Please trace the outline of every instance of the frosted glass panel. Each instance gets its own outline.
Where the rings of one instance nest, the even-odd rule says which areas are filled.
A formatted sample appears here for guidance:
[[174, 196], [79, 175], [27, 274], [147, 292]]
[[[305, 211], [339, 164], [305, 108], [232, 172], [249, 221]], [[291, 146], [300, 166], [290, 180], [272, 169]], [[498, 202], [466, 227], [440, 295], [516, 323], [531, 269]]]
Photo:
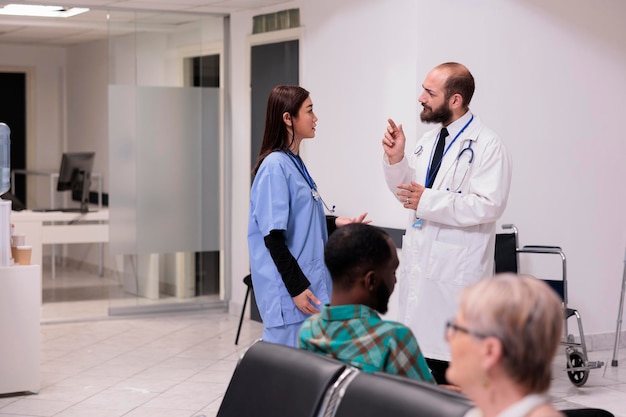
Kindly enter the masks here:
[[194, 90], [202, 93], [201, 121], [202, 127], [201, 170], [201, 184], [202, 206], [198, 224], [202, 226], [201, 241], [201, 251], [220, 251], [220, 245], [221, 200], [220, 187], [221, 181], [219, 128], [220, 106], [220, 90], [216, 88], [195, 88]]
[[215, 251], [219, 250], [219, 183], [219, 88], [145, 87], [111, 85], [109, 91], [111, 166], [110, 175], [111, 195], [117, 197], [110, 202], [110, 217], [111, 252], [117, 254], [140, 254]]
[[109, 208], [110, 218], [109, 222], [110, 242], [109, 246], [111, 254], [126, 254], [135, 253], [137, 242], [136, 212], [137, 202], [137, 182], [136, 178], [137, 166], [136, 156], [137, 148], [135, 121], [136, 105], [136, 89], [132, 86], [110, 86], [108, 100], [109, 122]]

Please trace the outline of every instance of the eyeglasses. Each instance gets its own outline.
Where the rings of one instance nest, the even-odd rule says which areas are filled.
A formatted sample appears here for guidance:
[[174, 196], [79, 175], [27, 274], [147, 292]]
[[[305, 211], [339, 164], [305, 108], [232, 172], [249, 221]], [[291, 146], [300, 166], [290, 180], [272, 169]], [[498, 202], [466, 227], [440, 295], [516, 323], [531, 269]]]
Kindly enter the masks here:
[[459, 325], [455, 323], [451, 320], [447, 320], [445, 324], [445, 333], [447, 337], [451, 337], [454, 332], [461, 332], [477, 338], [482, 339], [489, 337], [490, 336], [477, 332], [473, 331], [465, 327]]

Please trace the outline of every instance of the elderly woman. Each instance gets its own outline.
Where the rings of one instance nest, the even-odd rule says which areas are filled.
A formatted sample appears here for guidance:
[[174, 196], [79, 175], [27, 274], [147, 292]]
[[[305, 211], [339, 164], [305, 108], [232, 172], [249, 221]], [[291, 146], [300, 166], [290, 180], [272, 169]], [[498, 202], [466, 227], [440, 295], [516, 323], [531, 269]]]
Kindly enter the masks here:
[[560, 298], [546, 283], [530, 276], [518, 276], [511, 274], [501, 274], [491, 278], [485, 278], [469, 286], [462, 292], [457, 317], [446, 324], [446, 338], [451, 348], [451, 362], [446, 374], [448, 380], [459, 387], [477, 406], [466, 415], [473, 417], [550, 417], [563, 416], [551, 404], [547, 393], [551, 380], [551, 364], [562, 336], [563, 310]]

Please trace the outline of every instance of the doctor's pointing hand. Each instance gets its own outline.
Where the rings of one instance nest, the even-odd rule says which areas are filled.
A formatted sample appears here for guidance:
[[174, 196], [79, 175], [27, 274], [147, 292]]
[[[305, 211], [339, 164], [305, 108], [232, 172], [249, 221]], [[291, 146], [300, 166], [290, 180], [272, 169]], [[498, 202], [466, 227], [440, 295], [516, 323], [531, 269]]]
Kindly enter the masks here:
[[[383, 148], [390, 165], [400, 162], [404, 157], [406, 138], [402, 128], [402, 124], [398, 125], [390, 118], [388, 121], [388, 125], [382, 141]], [[397, 193], [398, 200], [403, 203], [405, 208], [416, 210], [420, 199], [425, 187], [414, 181], [409, 184], [401, 184], [397, 185], [398, 192]]]
[[406, 140], [401, 124], [397, 126], [392, 119], [388, 119], [388, 125], [382, 141], [383, 149], [391, 165], [399, 162], [403, 159]]

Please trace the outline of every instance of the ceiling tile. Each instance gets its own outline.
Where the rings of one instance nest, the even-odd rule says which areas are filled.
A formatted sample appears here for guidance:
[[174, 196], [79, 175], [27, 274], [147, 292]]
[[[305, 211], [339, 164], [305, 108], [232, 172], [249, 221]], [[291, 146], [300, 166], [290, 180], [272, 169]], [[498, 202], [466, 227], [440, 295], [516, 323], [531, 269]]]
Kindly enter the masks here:
[[[199, 17], [198, 14], [226, 15], [235, 11], [254, 9], [288, 2], [291, 0], [71, 0], [67, 1], [51, 0], [11, 0], [10, 3], [32, 3], [46, 5], [61, 5], [65, 7], [79, 6], [92, 8], [89, 12], [68, 18], [61, 19], [45, 18], [33, 18], [13, 16], [0, 16], [0, 42], [15, 43], [71, 45], [77, 43], [103, 39], [108, 36], [108, 28], [128, 32], [126, 24], [138, 20], [141, 24], [154, 25], [162, 29], [172, 25], [182, 24]], [[106, 15], [110, 15], [114, 25], [109, 25]], [[173, 11], [187, 13], [169, 13]], [[150, 11], [156, 11], [156, 13], [146, 13]]]

